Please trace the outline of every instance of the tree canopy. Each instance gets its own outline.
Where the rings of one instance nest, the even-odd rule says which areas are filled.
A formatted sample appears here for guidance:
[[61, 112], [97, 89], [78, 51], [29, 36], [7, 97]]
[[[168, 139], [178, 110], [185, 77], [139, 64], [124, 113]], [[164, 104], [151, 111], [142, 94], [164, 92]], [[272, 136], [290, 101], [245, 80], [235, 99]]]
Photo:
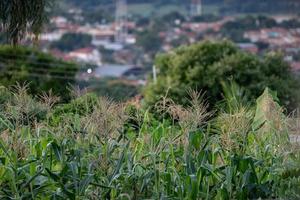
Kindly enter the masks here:
[[24, 38], [27, 32], [29, 31], [36, 35], [41, 32], [44, 23], [47, 19], [48, 12], [50, 8], [54, 1], [52, 0], [0, 0], [0, 22], [2, 25], [2, 27], [7, 34], [8, 39], [13, 45], [17, 44], [20, 40]]
[[54, 58], [50, 55], [46, 54], [30, 48], [21, 47], [1, 46], [0, 49], [0, 84], [8, 87], [16, 84], [17, 82], [21, 84], [28, 83], [31, 94], [41, 94], [41, 92], [46, 91], [52, 90], [53, 93], [60, 96], [65, 100], [69, 98], [69, 94], [67, 90], [68, 84], [75, 84], [75, 76], [78, 70], [78, 68], [75, 64], [62, 61]]
[[271, 54], [267, 55], [262, 58], [256, 56], [239, 50], [235, 45], [227, 41], [217, 42], [205, 41], [194, 45], [181, 47], [169, 53], [159, 55], [155, 62], [159, 72], [156, 84], [153, 80], [149, 80], [147, 86], [144, 91], [145, 100], [148, 105], [154, 105], [158, 99], [166, 95], [174, 100], [178, 103], [185, 105], [188, 103], [185, 97], [186, 90], [193, 89], [200, 91], [205, 91], [211, 107], [222, 99], [222, 83], [229, 81], [235, 82], [241, 87], [246, 89], [248, 98], [252, 100], [258, 97], [263, 91], [267, 87], [278, 92], [278, 95], [282, 103], [289, 108], [293, 108], [297, 102], [297, 96], [296, 89], [297, 83], [291, 72], [288, 64], [284, 61], [280, 55], [276, 54]]
[[76, 33], [65, 33], [60, 40], [55, 42], [51, 44], [51, 48], [56, 48], [62, 51], [73, 51], [73, 50], [86, 47], [91, 46], [92, 38], [92, 36], [88, 34]]

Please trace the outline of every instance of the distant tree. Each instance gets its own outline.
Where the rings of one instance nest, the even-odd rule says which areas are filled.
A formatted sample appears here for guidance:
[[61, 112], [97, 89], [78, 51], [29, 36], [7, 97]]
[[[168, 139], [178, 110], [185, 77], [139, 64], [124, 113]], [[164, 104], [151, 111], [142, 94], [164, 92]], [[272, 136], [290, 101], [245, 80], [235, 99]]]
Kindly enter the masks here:
[[147, 17], [139, 17], [137, 20], [136, 25], [139, 27], [144, 27], [149, 25], [150, 23], [150, 19]]
[[217, 21], [221, 19], [221, 17], [216, 15], [210, 14], [205, 14], [207, 15], [202, 15], [193, 17], [191, 20], [194, 22], [213, 22]]
[[158, 74], [156, 83], [150, 79], [144, 91], [145, 100], [148, 105], [153, 105], [163, 96], [167, 95], [172, 98], [175, 102], [185, 105], [188, 103], [186, 97], [186, 90], [191, 88], [200, 91], [206, 92], [210, 105], [213, 106], [222, 99], [222, 82], [233, 81], [247, 90], [249, 99], [253, 100], [261, 94], [266, 86], [276, 91], [283, 104], [289, 108], [294, 108], [297, 102], [297, 89], [298, 83], [291, 73], [289, 65], [283, 61], [282, 57], [278, 55], [268, 55], [262, 58], [241, 51], [233, 44], [227, 41], [219, 42], [212, 42], [206, 41], [195, 45], [181, 47], [175, 50], [171, 53], [163, 54], [158, 56], [155, 63], [157, 67]]
[[257, 17], [256, 22], [257, 28], [270, 28], [278, 26], [278, 25], [275, 19], [268, 17], [260, 15], [260, 16]]
[[30, 92], [33, 94], [38, 94], [43, 91], [47, 91], [52, 90], [56, 94], [61, 96], [66, 101], [69, 97], [69, 93], [67, 89], [68, 84], [75, 84], [75, 76], [78, 70], [78, 68], [75, 64], [64, 62], [60, 60], [56, 59], [49, 55], [30, 48], [21, 47], [1, 46], [0, 49], [0, 85], [6, 86], [10, 86], [14, 85], [18, 82], [22, 84], [23, 83], [29, 83]]
[[83, 12], [83, 16], [85, 20], [85, 22], [92, 23], [100, 23], [98, 24], [112, 22], [114, 19], [114, 15], [110, 12], [106, 10], [102, 9], [97, 9], [87, 12]]
[[289, 19], [291, 20], [286, 20], [281, 23], [280, 25], [281, 27], [289, 29], [294, 28], [300, 28], [300, 20], [298, 19]]
[[259, 41], [255, 43], [259, 49], [261, 51], [265, 50], [269, 48], [270, 44], [265, 42]]
[[244, 34], [246, 31], [253, 30], [257, 30], [263, 28], [270, 28], [278, 26], [277, 22], [273, 19], [265, 16], [260, 15], [258, 16], [248, 16], [235, 19], [237, 20], [227, 22], [222, 26], [221, 33], [225, 38], [232, 40], [235, 42], [249, 42], [249, 40], [245, 38], [244, 39]]
[[22, 39], [23, 39], [25, 35], [28, 31], [32, 32], [37, 36], [41, 31], [44, 23], [47, 19], [48, 14], [47, 12], [52, 5], [54, 0], [21, 0], [23, 1], [17, 0], [0, 0], [0, 22], [4, 30], [4, 31], [8, 33], [8, 38], [11, 43], [15, 45]]
[[160, 48], [162, 43], [162, 39], [158, 36], [158, 32], [154, 32], [153, 30], [146, 30], [138, 34], [137, 40], [137, 44], [143, 48], [146, 52], [153, 53], [157, 52]]
[[161, 20], [169, 24], [174, 25], [174, 24], [176, 20], [180, 20], [182, 22], [186, 21], [186, 19], [184, 15], [179, 12], [175, 11], [173, 11], [161, 17]]
[[87, 47], [91, 45], [92, 40], [92, 36], [87, 34], [75, 33], [65, 33], [59, 41], [52, 43], [51, 48], [55, 48], [60, 50], [63, 51], [70, 51], [81, 48]]
[[262, 0], [226, 0], [227, 3], [222, 5], [221, 9], [220, 10], [222, 14], [243, 13], [291, 13], [295, 13], [299, 12], [300, 4], [299, 0]]

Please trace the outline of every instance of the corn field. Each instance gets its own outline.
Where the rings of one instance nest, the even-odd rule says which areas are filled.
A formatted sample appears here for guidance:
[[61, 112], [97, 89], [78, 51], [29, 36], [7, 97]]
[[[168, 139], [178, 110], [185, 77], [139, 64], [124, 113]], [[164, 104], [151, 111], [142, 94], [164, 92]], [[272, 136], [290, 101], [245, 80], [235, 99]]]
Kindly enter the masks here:
[[195, 92], [189, 92], [190, 108], [174, 104], [171, 99], [162, 99], [155, 108], [160, 115], [161, 121], [148, 109], [143, 109], [133, 103], [122, 104], [113, 102], [106, 98], [99, 98], [90, 94], [85, 94], [75, 98], [69, 104], [58, 104], [59, 98], [49, 93], [34, 97], [27, 94], [26, 87], [17, 86], [12, 89], [0, 88], [0, 199], [116, 199], [114, 200], [165, 199], [191, 200], [202, 199], [300, 199], [300, 155], [298, 145], [289, 141], [290, 120], [286, 117], [275, 96], [267, 89], [253, 106], [247, 104], [229, 88], [224, 94], [225, 99], [221, 106], [211, 112], [202, 95]]

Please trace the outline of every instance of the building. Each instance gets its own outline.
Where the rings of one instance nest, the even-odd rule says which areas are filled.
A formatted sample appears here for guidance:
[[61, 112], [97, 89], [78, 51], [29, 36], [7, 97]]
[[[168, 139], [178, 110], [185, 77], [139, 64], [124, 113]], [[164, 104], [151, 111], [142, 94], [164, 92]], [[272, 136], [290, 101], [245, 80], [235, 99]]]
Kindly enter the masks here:
[[254, 53], [252, 54], [257, 54], [259, 52], [259, 48], [257, 47], [258, 46], [252, 43], [239, 43], [238, 46], [239, 48], [247, 52]]
[[100, 52], [97, 49], [93, 48], [81, 48], [83, 49], [78, 49], [68, 53], [68, 56], [74, 60], [79, 61], [77, 62], [82, 62], [92, 64], [96, 64], [94, 65], [100, 66], [102, 65], [101, 56]]
[[110, 65], [104, 65], [97, 68], [95, 72], [95, 76], [99, 78], [109, 77], [114, 78], [123, 78], [125, 77], [129, 79], [135, 79], [143, 73], [143, 72], [142, 68], [134, 66], [128, 65], [114, 65], [108, 64]]

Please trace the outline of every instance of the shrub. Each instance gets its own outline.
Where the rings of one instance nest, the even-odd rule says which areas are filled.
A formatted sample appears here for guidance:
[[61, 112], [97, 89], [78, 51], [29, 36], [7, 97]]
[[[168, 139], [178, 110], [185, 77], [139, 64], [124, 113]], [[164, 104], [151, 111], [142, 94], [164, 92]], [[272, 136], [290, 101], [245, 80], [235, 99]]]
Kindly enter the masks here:
[[50, 55], [46, 54], [30, 48], [22, 47], [0, 46], [0, 84], [7, 87], [10, 87], [16, 84], [17, 82], [22, 84], [29, 83], [29, 92], [32, 94], [40, 94], [43, 92], [47, 92], [51, 90], [55, 94], [60, 96], [65, 101], [69, 99], [70, 95], [67, 89], [67, 85], [75, 83], [75, 76], [78, 70], [78, 68], [75, 64], [67, 62], [62, 61], [54, 58]]
[[289, 65], [285, 63], [280, 55], [275, 54], [271, 54], [261, 58], [241, 51], [231, 43], [226, 41], [216, 42], [206, 41], [189, 46], [184, 46], [177, 49], [170, 53], [159, 55], [156, 60], [155, 64], [158, 69], [157, 83], [150, 79], [144, 91], [145, 100], [148, 105], [152, 106], [162, 97], [166, 95], [171, 98], [177, 103], [184, 105], [188, 103], [184, 97], [187, 89], [191, 88], [198, 91], [205, 91], [209, 102], [212, 107], [222, 99], [222, 83], [229, 81], [235, 82], [247, 91], [248, 97], [253, 102], [262, 92], [266, 86], [278, 92], [278, 96], [284, 106], [293, 109], [297, 103], [298, 95], [296, 87], [298, 82], [291, 73]]
[[[129, 128], [132, 124], [128, 123], [124, 105], [115, 103], [104, 98], [97, 99], [92, 95], [86, 95], [72, 101], [70, 105], [62, 105], [46, 110], [47, 114], [55, 113], [59, 124], [48, 124], [46, 120], [36, 121], [37, 114], [33, 116], [33, 126], [23, 123], [10, 124], [9, 116], [0, 113], [0, 198], [7, 199], [142, 199], [256, 199], [299, 198], [299, 151], [292, 149], [287, 135], [289, 131], [287, 126], [280, 126], [287, 121], [273, 93], [266, 89], [255, 105], [246, 106], [235, 102], [237, 92], [227, 93], [226, 108], [235, 108], [226, 110], [218, 110], [214, 116], [206, 111], [207, 105], [196, 91], [191, 94], [190, 107], [184, 108], [173, 103], [163, 107], [165, 112], [170, 112], [177, 122], [173, 123], [166, 120], [156, 121], [147, 111], [142, 113], [142, 118], [138, 118], [139, 129]], [[141, 109], [129, 107], [127, 112], [139, 117]], [[12, 96], [25, 96], [28, 101], [30, 99], [24, 92], [12, 93]], [[9, 103], [18, 108], [23, 104]], [[35, 99], [35, 104], [43, 103]], [[66, 116], [69, 112], [71, 121]]]

